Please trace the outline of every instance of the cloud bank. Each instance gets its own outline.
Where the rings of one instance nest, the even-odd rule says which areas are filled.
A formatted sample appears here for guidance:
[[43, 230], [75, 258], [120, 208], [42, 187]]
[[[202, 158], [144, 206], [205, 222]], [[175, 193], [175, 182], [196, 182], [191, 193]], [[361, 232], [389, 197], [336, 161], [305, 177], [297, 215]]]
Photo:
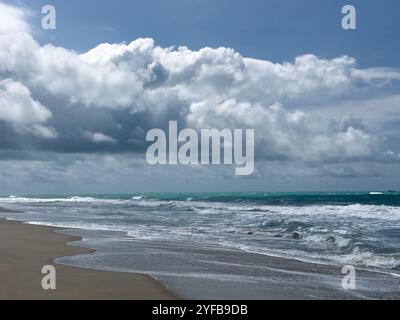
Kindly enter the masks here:
[[130, 152], [144, 152], [146, 131], [155, 127], [166, 128], [169, 120], [177, 120], [181, 127], [204, 128], [256, 128], [256, 155], [259, 160], [319, 162], [323, 163], [365, 161], [398, 161], [397, 153], [382, 149], [381, 144], [384, 138], [369, 129], [360, 117], [350, 112], [342, 117], [324, 118], [315, 116], [309, 107], [339, 104], [351, 100], [374, 98], [391, 94], [400, 82], [400, 71], [392, 68], [360, 68], [353, 57], [344, 56], [326, 60], [311, 54], [296, 57], [293, 62], [276, 63], [243, 57], [239, 52], [229, 48], [205, 48], [195, 51], [185, 47], [161, 48], [150, 38], [141, 38], [129, 43], [101, 44], [89, 51], [81, 54], [65, 48], [41, 44], [32, 37], [25, 10], [0, 3], [0, 134], [0, 149], [23, 151], [27, 148], [38, 152], [75, 153], [114, 152], [114, 154]]

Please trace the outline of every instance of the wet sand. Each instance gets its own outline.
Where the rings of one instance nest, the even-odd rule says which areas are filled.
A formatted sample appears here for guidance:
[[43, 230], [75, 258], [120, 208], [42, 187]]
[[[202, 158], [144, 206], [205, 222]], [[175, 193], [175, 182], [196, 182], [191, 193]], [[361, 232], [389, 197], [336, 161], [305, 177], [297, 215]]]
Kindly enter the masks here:
[[[148, 276], [137, 274], [101, 271], [65, 266], [54, 263], [53, 259], [58, 257], [92, 253], [93, 250], [69, 246], [66, 243], [80, 240], [80, 238], [61, 234], [55, 232], [58, 228], [39, 226], [34, 226], [0, 219], [0, 299], [22, 299], [45, 300], [62, 299], [86, 299], [90, 300], [105, 299], [142, 300], [146, 299], [155, 300], [174, 299], [178, 298], [155, 280]], [[56, 290], [44, 290], [41, 285], [42, 279], [45, 275], [41, 273], [43, 265], [54, 265], [56, 272]], [[0, 208], [0, 212], [13, 212], [8, 210]]]

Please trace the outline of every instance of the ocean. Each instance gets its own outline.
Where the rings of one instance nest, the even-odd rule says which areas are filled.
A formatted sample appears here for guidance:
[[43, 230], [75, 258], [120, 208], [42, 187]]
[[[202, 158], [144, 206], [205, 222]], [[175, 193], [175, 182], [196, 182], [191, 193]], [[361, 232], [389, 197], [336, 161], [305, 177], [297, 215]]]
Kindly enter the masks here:
[[[359, 292], [351, 293], [357, 297], [400, 297], [400, 192], [323, 193], [159, 193], [56, 195], [8, 195], [0, 197], [0, 207], [18, 210], [23, 213], [2, 213], [6, 218], [24, 221], [33, 224], [55, 226], [70, 229], [67, 233], [83, 236], [83, 241], [73, 244], [97, 249], [96, 254], [62, 258], [58, 262], [77, 266], [108, 270], [146, 273], [160, 280], [183, 296], [190, 298], [256, 298], [269, 297], [271, 288], [275, 286], [281, 295], [290, 294], [290, 285], [302, 286], [306, 282], [304, 294], [309, 298], [340, 297], [347, 294], [341, 291], [341, 266], [350, 265], [371, 276], [365, 277]], [[240, 289], [240, 294], [234, 293], [233, 288]], [[319, 268], [322, 272], [311, 271]]]

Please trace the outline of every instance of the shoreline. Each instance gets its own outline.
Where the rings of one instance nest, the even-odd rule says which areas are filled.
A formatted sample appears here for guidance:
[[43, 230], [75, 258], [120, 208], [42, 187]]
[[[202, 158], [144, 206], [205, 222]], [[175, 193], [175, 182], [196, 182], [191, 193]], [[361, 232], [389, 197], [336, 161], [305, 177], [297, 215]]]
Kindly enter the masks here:
[[[81, 300], [120, 300], [176, 300], [180, 298], [155, 279], [147, 275], [131, 273], [104, 271], [69, 266], [57, 263], [53, 260], [59, 258], [93, 253], [97, 250], [73, 246], [68, 243], [82, 240], [81, 237], [71, 236], [56, 232], [64, 230], [63, 228], [31, 225], [18, 221], [11, 221], [0, 217], [0, 300], [64, 300], [68, 299]], [[41, 286], [41, 282], [44, 276], [41, 272], [43, 265], [54, 265], [56, 272], [56, 290], [44, 290]], [[15, 211], [0, 208], [0, 212], [11, 213]]]
[[[118, 238], [110, 242], [104, 242], [102, 246], [91, 246], [90, 241], [98, 239], [99, 235], [80, 229], [26, 224], [22, 221], [11, 221], [0, 218], [0, 299], [86, 299], [90, 300], [107, 299], [158, 300], [171, 299], [208, 300], [248, 300], [371, 299], [398, 299], [400, 295], [399, 291], [400, 279], [389, 274], [357, 268], [357, 290], [344, 290], [342, 286], [342, 265], [320, 264], [223, 247], [206, 246], [193, 243], [137, 240], [129, 243], [129, 251], [115, 250], [114, 246], [123, 248], [124, 244]], [[41, 287], [41, 268], [48, 264], [56, 265], [57, 274], [57, 291], [44, 291]], [[0, 212], [18, 212], [0, 208]], [[76, 243], [84, 239], [87, 246]], [[150, 275], [162, 271], [155, 279]], [[199, 278], [196, 274], [205, 275]]]

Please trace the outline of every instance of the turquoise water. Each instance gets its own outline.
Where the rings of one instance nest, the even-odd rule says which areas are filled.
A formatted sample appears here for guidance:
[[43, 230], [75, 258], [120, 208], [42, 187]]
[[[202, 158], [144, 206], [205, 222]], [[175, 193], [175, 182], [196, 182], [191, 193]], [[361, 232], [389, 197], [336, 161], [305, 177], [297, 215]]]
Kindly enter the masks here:
[[[133, 193], [111, 194], [88, 193], [86, 194], [51, 194], [29, 195], [18, 195], [18, 198], [58, 199], [69, 199], [74, 197], [118, 200], [127, 200], [136, 197], [142, 197], [146, 199], [150, 199], [172, 201], [180, 201], [190, 199], [194, 201], [243, 202], [259, 203], [277, 205], [283, 204], [294, 205], [331, 204], [336, 204], [340, 205], [353, 204], [388, 205], [400, 206], [400, 192], [391, 192], [295, 192], [291, 193], [285, 192], [259, 192], [249, 193], [245, 192], [225, 193], [156, 193]], [[6, 198], [10, 195], [3, 195], [2, 198]]]

